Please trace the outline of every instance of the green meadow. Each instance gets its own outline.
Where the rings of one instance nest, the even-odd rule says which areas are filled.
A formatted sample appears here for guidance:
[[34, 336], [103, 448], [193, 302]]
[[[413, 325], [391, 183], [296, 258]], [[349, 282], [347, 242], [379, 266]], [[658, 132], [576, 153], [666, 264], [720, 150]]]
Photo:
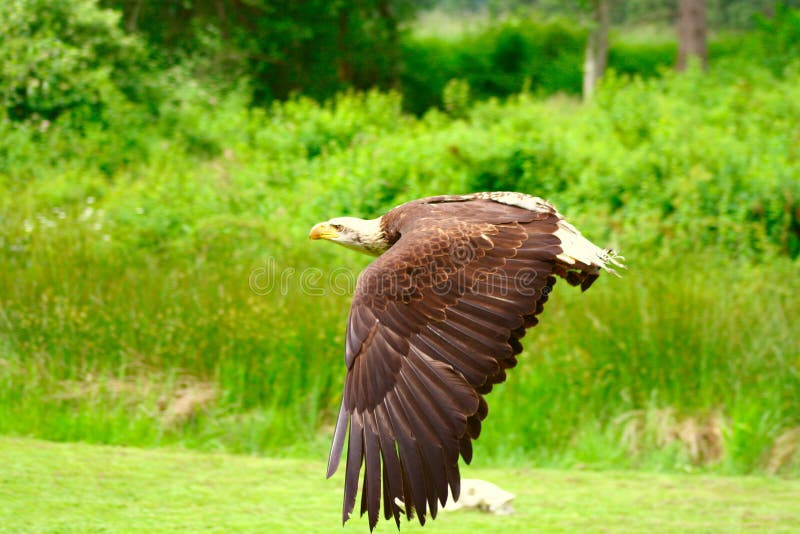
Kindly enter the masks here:
[[[74, 533], [101, 532], [205, 532], [346, 533], [367, 531], [366, 520], [352, 519], [343, 529], [340, 523], [341, 475], [325, 481], [323, 461], [313, 460], [277, 459], [215, 453], [207, 454], [169, 449], [149, 450], [121, 447], [102, 447], [79, 443], [57, 444], [28, 439], [1, 438], [0, 451], [7, 460], [0, 481], [0, 532]], [[402, 523], [402, 532], [444, 532], [456, 534], [511, 529], [533, 532], [609, 531], [614, 532], [794, 532], [800, 519], [800, 510], [796, 505], [800, 487], [799, 481], [760, 477], [726, 477], [710, 475], [662, 474], [623, 471], [549, 470], [522, 465], [514, 468], [470, 468], [463, 470], [464, 477], [491, 479], [516, 495], [513, 515], [496, 516], [472, 510], [440, 511], [436, 521], [423, 527], [413, 523]], [[376, 533], [398, 532], [391, 521], [377, 526]]]

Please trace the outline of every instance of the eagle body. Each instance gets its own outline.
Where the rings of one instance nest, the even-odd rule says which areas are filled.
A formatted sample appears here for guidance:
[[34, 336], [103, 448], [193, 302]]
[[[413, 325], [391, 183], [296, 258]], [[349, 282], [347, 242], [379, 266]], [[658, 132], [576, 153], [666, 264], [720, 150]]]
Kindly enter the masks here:
[[477, 439], [489, 409], [483, 396], [506, 378], [506, 370], [516, 366], [526, 329], [535, 325], [558, 276], [586, 291], [602, 270], [614, 273], [621, 257], [590, 242], [549, 203], [537, 197], [511, 192], [483, 193], [429, 197], [402, 204], [376, 219], [336, 218], [312, 227], [310, 238], [329, 240], [378, 257], [359, 275], [347, 325], [345, 355], [347, 374], [328, 464], [328, 477], [336, 471], [347, 442], [343, 512], [343, 522], [349, 518], [355, 506], [362, 466], [361, 514], [367, 513], [371, 531], [377, 523], [382, 508], [384, 517], [400, 524], [400, 516], [417, 517], [421, 524], [447, 502], [448, 488], [457, 501], [460, 491], [459, 456], [468, 464], [472, 458], [472, 440]]

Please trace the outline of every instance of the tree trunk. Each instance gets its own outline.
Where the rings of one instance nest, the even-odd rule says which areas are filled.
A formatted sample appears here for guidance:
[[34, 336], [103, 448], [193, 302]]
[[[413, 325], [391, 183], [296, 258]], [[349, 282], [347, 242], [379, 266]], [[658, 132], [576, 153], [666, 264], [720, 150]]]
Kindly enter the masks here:
[[220, 23], [220, 27], [221, 33], [223, 40], [228, 41], [230, 36], [229, 35], [228, 22], [225, 7], [223, 0], [215, 0], [215, 6]]
[[400, 38], [398, 22], [393, 11], [389, 0], [380, 0], [378, 3], [378, 14], [383, 21], [386, 33], [386, 41], [387, 47], [385, 60], [389, 65], [389, 87], [398, 87], [399, 77], [400, 47]]
[[345, 85], [350, 86], [353, 80], [353, 68], [350, 59], [350, 52], [348, 44], [349, 40], [349, 17], [347, 7], [341, 7], [338, 13], [337, 44], [337, 75], [339, 82]]
[[136, 0], [131, 9], [128, 13], [126, 18], [125, 25], [126, 31], [129, 33], [134, 33], [137, 29], [138, 18], [142, 5], [142, 0]]
[[685, 70], [691, 56], [695, 56], [699, 58], [704, 69], [707, 67], [707, 24], [705, 0], [679, 0], [677, 28], [679, 40], [679, 49], [677, 63], [677, 68], [680, 72]]
[[608, 55], [608, 35], [610, 24], [610, 6], [611, 0], [592, 0], [592, 15], [593, 25], [587, 43], [584, 66], [583, 81], [583, 96], [585, 101], [591, 99], [598, 81], [602, 76], [606, 68]]

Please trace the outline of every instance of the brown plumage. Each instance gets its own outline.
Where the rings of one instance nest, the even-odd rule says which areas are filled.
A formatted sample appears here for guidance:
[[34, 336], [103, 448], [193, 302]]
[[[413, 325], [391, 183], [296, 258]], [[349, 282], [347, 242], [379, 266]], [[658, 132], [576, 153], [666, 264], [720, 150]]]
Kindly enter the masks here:
[[621, 266], [612, 251], [599, 249], [566, 222], [552, 205], [540, 199], [517, 193], [481, 193], [470, 195], [432, 197], [406, 203], [371, 221], [342, 217], [314, 226], [309, 237], [328, 239], [379, 257], [359, 276], [347, 325], [345, 359], [347, 375], [328, 465], [328, 477], [335, 473], [347, 441], [343, 521], [349, 518], [355, 506], [362, 464], [361, 514], [367, 513], [371, 530], [376, 526], [382, 506], [385, 519], [393, 518], [400, 528], [400, 516], [417, 517], [421, 524], [447, 502], [449, 488], [456, 500], [460, 494], [459, 455], [468, 464], [472, 458], [472, 441], [478, 437], [489, 409], [483, 396], [506, 377], [506, 370], [515, 367], [525, 329], [535, 325], [558, 275], [585, 290], [595, 281], [601, 269], [612, 271], [610, 265]]

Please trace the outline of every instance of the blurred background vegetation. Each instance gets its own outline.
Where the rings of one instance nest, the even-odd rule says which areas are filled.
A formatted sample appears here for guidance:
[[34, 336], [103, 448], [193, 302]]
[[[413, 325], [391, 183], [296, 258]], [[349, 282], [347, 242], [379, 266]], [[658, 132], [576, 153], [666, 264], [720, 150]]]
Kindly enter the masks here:
[[[290, 2], [259, 0], [6, 0], [0, 10], [0, 434], [148, 446], [165, 445], [277, 455], [325, 456], [343, 381], [343, 335], [349, 296], [304, 294], [301, 282], [324, 290], [338, 267], [358, 271], [369, 259], [306, 240], [310, 225], [336, 215], [375, 216], [401, 202], [424, 195], [489, 190], [517, 190], [549, 198], [594, 241], [621, 250], [630, 265], [622, 280], [603, 279], [584, 295], [560, 287], [508, 383], [490, 395], [491, 414], [475, 457], [500, 463], [800, 474], [800, 115], [800, 1], [706, 0], [707, 69], [697, 62], [677, 73], [676, 0], [619, 0], [608, 3], [608, 68], [590, 101], [580, 101], [587, 39], [597, 28], [594, 16], [601, 2], [538, 0], [353, 0]], [[286, 290], [259, 290], [269, 274], [287, 273]], [[322, 277], [300, 280], [306, 268], [321, 268]]]

